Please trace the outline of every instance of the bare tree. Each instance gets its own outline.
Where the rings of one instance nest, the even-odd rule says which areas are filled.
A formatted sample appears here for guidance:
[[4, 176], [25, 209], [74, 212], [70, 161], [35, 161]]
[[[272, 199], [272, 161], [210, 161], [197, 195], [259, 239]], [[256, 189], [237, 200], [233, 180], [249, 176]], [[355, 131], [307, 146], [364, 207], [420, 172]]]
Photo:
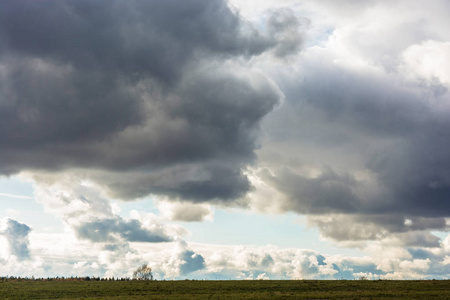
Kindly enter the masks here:
[[153, 276], [151, 266], [150, 268], [147, 264], [143, 264], [143, 265], [137, 268], [133, 273], [133, 279], [140, 280], [153, 280]]

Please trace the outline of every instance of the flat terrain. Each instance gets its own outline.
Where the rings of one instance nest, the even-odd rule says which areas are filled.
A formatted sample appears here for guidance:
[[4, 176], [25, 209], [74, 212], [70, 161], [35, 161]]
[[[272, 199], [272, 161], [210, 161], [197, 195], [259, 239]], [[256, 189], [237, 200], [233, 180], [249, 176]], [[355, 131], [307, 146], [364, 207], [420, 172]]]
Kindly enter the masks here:
[[0, 299], [275, 299], [427, 299], [450, 299], [450, 280], [408, 281], [401, 281], [335, 280], [331, 281], [307, 280], [276, 281], [272, 280], [243, 281], [105, 281], [28, 281], [18, 282], [0, 282]]

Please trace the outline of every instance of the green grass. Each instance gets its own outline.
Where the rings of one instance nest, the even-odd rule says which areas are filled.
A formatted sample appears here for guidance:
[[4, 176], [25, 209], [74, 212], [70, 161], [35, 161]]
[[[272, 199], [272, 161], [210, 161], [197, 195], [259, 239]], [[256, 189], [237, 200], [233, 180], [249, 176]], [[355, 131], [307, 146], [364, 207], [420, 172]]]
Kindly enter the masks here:
[[410, 281], [348, 281], [344, 280], [326, 281], [315, 280], [293, 281], [271, 281], [187, 281], [85, 281], [81, 282], [61, 281], [40, 281], [0, 282], [0, 299], [275, 299], [426, 299], [450, 299], [450, 280]]

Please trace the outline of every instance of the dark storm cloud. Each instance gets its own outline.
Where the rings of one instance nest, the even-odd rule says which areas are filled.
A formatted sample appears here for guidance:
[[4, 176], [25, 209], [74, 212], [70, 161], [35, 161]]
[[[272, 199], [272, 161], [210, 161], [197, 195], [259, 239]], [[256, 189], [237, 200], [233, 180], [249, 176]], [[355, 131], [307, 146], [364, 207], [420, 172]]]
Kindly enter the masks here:
[[[302, 73], [280, 85], [287, 96], [283, 107], [271, 115], [265, 128], [269, 130], [270, 136], [268, 150], [283, 151], [285, 157], [295, 157], [294, 164], [288, 165], [280, 159], [287, 168], [283, 169], [274, 163], [273, 174], [262, 176], [288, 197], [283, 209], [310, 215], [330, 215], [320, 220], [314, 219], [313, 224], [319, 227], [324, 235], [339, 240], [366, 240], [383, 238], [394, 232], [407, 245], [422, 245], [430, 247], [439, 245], [439, 239], [425, 230], [449, 230], [445, 218], [450, 216], [450, 156], [448, 152], [450, 145], [450, 124], [447, 107], [441, 104], [448, 100], [449, 94], [445, 87], [416, 85], [393, 75], [382, 75], [378, 72], [363, 71], [313, 59], [303, 64]], [[303, 175], [302, 170], [305, 166], [313, 168], [318, 175]]]
[[379, 180], [391, 190], [396, 201], [394, 205], [394, 210], [403, 210], [413, 215], [432, 217], [448, 217], [450, 210], [450, 157], [447, 150], [450, 146], [450, 136], [448, 132], [450, 128], [450, 122], [446, 116], [430, 115], [433, 120], [427, 120], [425, 126], [413, 134], [408, 139], [389, 151], [385, 151], [374, 156], [368, 165], [370, 169], [377, 173]]
[[28, 236], [31, 231], [31, 228], [25, 224], [24, 224], [12, 219], [7, 219], [6, 224], [6, 228], [0, 232], [1, 235], [5, 236], [9, 246], [9, 250], [11, 255], [15, 255], [19, 259], [21, 260], [30, 258], [29, 244], [29, 240]]
[[376, 174], [377, 180], [390, 191], [390, 203], [384, 207], [377, 207], [376, 209], [406, 213], [419, 216], [440, 217], [448, 216], [450, 209], [450, 157], [447, 150], [450, 144], [448, 111], [434, 107], [432, 103], [438, 103], [448, 98], [448, 93], [440, 91], [439, 87], [432, 86], [422, 90], [417, 87], [407, 86], [395, 81], [391, 84], [388, 78], [382, 79], [370, 76], [363, 76], [346, 71], [344, 76], [337, 73], [343, 71], [336, 69], [331, 72], [327, 69], [329, 76], [324, 80], [325, 73], [313, 74], [311, 80], [320, 85], [310, 84], [305, 87], [305, 97], [310, 105], [326, 113], [330, 125], [341, 126], [349, 130], [348, 138], [341, 143], [351, 143], [358, 139], [357, 134], [362, 134], [386, 144], [367, 154], [365, 158], [366, 167]]
[[142, 182], [135, 193], [120, 191], [118, 186], [108, 187], [118, 194], [125, 194], [127, 198], [154, 193], [165, 193], [191, 199], [232, 199], [240, 196], [249, 189], [249, 182], [240, 170], [254, 160], [254, 151], [258, 146], [258, 130], [261, 119], [272, 110], [282, 96], [279, 90], [261, 73], [231, 62], [232, 58], [246, 59], [267, 52], [282, 57], [298, 51], [300, 43], [298, 23], [292, 13], [280, 13], [269, 20], [267, 32], [260, 32], [229, 8], [226, 1], [84, 1], [7, 1], [0, 2], [0, 173], [11, 174], [24, 170], [58, 171], [73, 168], [99, 170], [114, 172], [111, 177], [121, 178], [120, 172], [136, 171], [141, 178], [155, 178], [180, 167], [200, 169], [209, 174], [206, 179], [181, 181], [179, 186], [168, 187], [157, 182]]
[[275, 185], [278, 189], [289, 195], [291, 200], [287, 205], [286, 209], [293, 210], [306, 214], [338, 212], [344, 212], [349, 213], [358, 211], [360, 205], [359, 200], [352, 191], [351, 187], [357, 184], [357, 181], [349, 175], [340, 175], [328, 168], [318, 178], [307, 178], [293, 173], [286, 170], [276, 177], [271, 177]]
[[122, 175], [112, 174], [100, 174], [97, 180], [103, 182], [110, 191], [113, 197], [124, 199], [132, 199], [142, 197], [150, 193], [161, 194], [165, 194], [175, 198], [179, 197], [197, 202], [202, 202], [214, 199], [220, 199], [224, 201], [235, 199], [241, 196], [250, 188], [250, 184], [246, 176], [244, 176], [237, 166], [226, 167], [224, 166], [186, 166], [172, 168], [167, 168], [162, 171], [151, 173], [122, 173]]
[[149, 74], [161, 80], [172, 82], [180, 74], [179, 70], [186, 64], [195, 51], [206, 51], [227, 55], [240, 54], [257, 55], [276, 44], [270, 39], [263, 37], [255, 29], [245, 36], [240, 33], [243, 25], [238, 16], [229, 9], [226, 2], [218, 0], [208, 1], [191, 0], [182, 2], [176, 1], [89, 1], [1, 1], [1, 29], [3, 44], [2, 50], [9, 54], [37, 57], [73, 64], [78, 68], [96, 69], [101, 68], [103, 72], [109, 71], [138, 76]]
[[165, 234], [162, 230], [151, 231], [142, 227], [141, 223], [137, 220], [133, 220], [126, 221], [120, 218], [116, 218], [114, 219], [100, 219], [90, 222], [86, 222], [75, 228], [76, 233], [79, 238], [86, 239], [95, 242], [105, 242], [114, 243], [120, 241], [118, 238], [119, 237], [128, 242], [147, 242], [151, 243], [166, 242], [173, 240]]

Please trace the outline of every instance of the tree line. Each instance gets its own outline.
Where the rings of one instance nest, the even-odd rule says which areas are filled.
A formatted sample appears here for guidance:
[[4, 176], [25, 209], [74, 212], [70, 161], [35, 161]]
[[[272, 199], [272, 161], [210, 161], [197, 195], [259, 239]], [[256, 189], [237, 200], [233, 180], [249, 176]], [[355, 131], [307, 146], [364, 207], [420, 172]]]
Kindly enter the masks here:
[[143, 280], [154, 280], [151, 267], [146, 264], [139, 267], [133, 272], [133, 278], [125, 277], [102, 277], [88, 276], [84, 276], [58, 277], [42, 277], [36, 278], [33, 276], [29, 277], [11, 276], [6, 276], [0, 277], [0, 282], [12, 282], [35, 281], [120, 281]]
[[0, 276], [0, 282], [12, 282], [35, 281], [128, 281], [139, 280], [134, 278], [124, 277], [105, 277], [85, 276], [77, 276], [63, 277], [65, 276], [59, 277], [60, 276], [52, 277], [33, 277], [8, 276]]

